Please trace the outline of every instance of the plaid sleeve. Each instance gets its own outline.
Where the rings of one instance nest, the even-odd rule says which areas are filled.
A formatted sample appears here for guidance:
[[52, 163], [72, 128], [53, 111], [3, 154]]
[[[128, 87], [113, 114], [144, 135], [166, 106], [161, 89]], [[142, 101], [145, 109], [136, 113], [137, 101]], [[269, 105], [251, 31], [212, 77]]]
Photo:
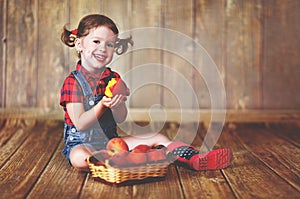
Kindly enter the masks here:
[[73, 75], [71, 73], [65, 80], [61, 89], [60, 101], [60, 105], [64, 107], [65, 107], [67, 103], [72, 102], [79, 102], [83, 103], [83, 94], [82, 90], [80, 86]]
[[121, 78], [119, 74], [117, 72], [113, 71], [113, 76], [115, 76], [117, 78]]

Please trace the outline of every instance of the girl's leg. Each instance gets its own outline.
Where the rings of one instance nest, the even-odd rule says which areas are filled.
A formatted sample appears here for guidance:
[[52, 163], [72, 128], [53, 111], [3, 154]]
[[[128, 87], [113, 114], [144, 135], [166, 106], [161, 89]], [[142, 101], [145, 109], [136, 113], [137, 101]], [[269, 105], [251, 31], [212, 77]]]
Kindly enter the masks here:
[[140, 144], [145, 144], [150, 146], [153, 145], [164, 145], [168, 150], [177, 162], [186, 165], [195, 170], [201, 171], [206, 170], [211, 170], [222, 169], [230, 165], [232, 158], [232, 154], [230, 149], [226, 148], [217, 149], [206, 153], [201, 153], [194, 147], [182, 142], [174, 142], [170, 141], [167, 137], [161, 134], [157, 133], [151, 133], [147, 134], [133, 136], [127, 136], [123, 137], [130, 149], [132, 149], [136, 146]]
[[70, 162], [72, 165], [74, 167], [80, 170], [87, 171], [88, 171], [88, 165], [86, 161], [86, 157], [87, 158], [92, 155], [95, 151], [93, 148], [83, 145], [78, 145], [73, 148], [70, 153]]
[[201, 171], [208, 170], [213, 170], [227, 168], [225, 167], [229, 166], [232, 160], [232, 153], [230, 149], [226, 148], [222, 148], [210, 151], [205, 153], [201, 153], [194, 147], [184, 143], [180, 142], [173, 142], [167, 146], [168, 149], [175, 158], [176, 158], [177, 162], [184, 164], [195, 170]]
[[145, 133], [147, 134], [135, 135], [131, 135], [122, 137], [125, 141], [127, 144], [129, 148], [129, 150], [133, 149], [136, 146], [141, 144], [145, 144], [150, 146], [157, 145], [162, 145], [167, 146], [172, 142], [167, 137], [159, 133]]

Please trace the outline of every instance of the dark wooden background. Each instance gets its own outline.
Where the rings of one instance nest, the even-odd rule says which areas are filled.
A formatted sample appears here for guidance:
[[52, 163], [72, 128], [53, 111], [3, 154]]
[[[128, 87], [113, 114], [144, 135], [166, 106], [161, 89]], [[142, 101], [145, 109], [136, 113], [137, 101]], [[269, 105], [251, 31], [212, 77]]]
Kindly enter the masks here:
[[[153, 0], [53, 0], [49, 1], [35, 0], [0, 0], [0, 35], [1, 39], [0, 58], [0, 107], [4, 109], [34, 108], [40, 110], [60, 110], [59, 103], [60, 88], [65, 77], [74, 68], [76, 60], [75, 51], [64, 46], [60, 40], [61, 29], [67, 23], [71, 29], [76, 28], [79, 21], [84, 15], [92, 13], [99, 13], [107, 15], [116, 22], [121, 32], [127, 31], [135, 28], [152, 27], [159, 27], [172, 29], [180, 32], [192, 38], [204, 47], [217, 65], [226, 89], [227, 108], [235, 110], [263, 110], [270, 109], [281, 110], [300, 109], [300, 11], [300, 0], [294, 0]], [[187, 79], [194, 86], [201, 109], [210, 109], [210, 96], [201, 77], [186, 60], [163, 50], [149, 49], [135, 52], [111, 66], [122, 74], [136, 66], [149, 63], [161, 63], [175, 69]], [[169, 108], [178, 108], [176, 96], [167, 88], [157, 85], [147, 85], [133, 93], [129, 101], [131, 108], [146, 108], [157, 103]], [[174, 78], [173, 84], [180, 89], [186, 89]], [[187, 100], [191, 100], [189, 108], [195, 107], [190, 96], [185, 96]], [[160, 75], [164, 80], [167, 74], [163, 72], [150, 75]]]

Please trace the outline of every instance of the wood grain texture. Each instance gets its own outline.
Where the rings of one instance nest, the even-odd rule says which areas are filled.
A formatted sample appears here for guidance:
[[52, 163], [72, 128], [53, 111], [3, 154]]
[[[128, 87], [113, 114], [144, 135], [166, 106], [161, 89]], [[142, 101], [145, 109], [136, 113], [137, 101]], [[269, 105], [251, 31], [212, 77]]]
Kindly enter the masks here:
[[281, 5], [281, 1], [276, 0], [271, 4], [269, 4], [265, 1], [262, 2], [263, 12], [264, 13], [262, 21], [264, 29], [263, 32], [262, 57], [261, 72], [263, 80], [262, 88], [263, 94], [263, 99], [262, 106], [266, 108], [289, 108], [298, 107], [300, 102], [299, 97], [297, 94], [299, 90], [296, 85], [300, 85], [300, 78], [299, 80], [300, 71], [294, 68], [299, 68], [300, 60], [297, 56], [300, 52], [299, 44], [300, 40], [299, 32], [300, 30], [300, 22], [299, 24], [300, 15], [299, 11], [300, 7], [300, 1], [286, 1], [284, 5]]
[[[216, 147], [217, 148], [226, 146], [231, 148], [234, 155], [234, 159], [231, 167], [223, 171], [224, 175], [237, 198], [254, 198], [252, 197], [265, 198], [275, 197], [278, 198], [286, 198], [287, 194], [291, 198], [295, 198], [299, 197], [299, 191], [293, 187], [293, 183], [288, 183], [286, 176], [290, 174], [285, 174], [282, 176], [277, 174], [278, 170], [284, 165], [283, 162], [277, 162], [281, 153], [277, 153], [277, 149], [280, 150], [281, 146], [276, 144], [277, 137], [267, 133], [264, 125], [258, 124], [248, 125], [239, 127], [235, 125], [231, 125], [231, 128], [226, 128], [220, 138]], [[284, 144], [291, 147], [288, 153], [292, 153], [281, 157], [286, 160], [293, 161], [294, 159], [295, 153], [299, 148], [291, 145], [291, 143], [281, 140]], [[272, 141], [272, 149], [271, 149], [260, 143]], [[257, 140], [255, 136], [261, 134], [261, 140]], [[270, 163], [276, 167], [275, 169], [268, 167]], [[272, 157], [271, 153], [276, 154], [276, 155]], [[256, 146], [249, 148], [249, 146]], [[273, 140], [275, 141], [273, 146]], [[266, 161], [267, 158], [270, 161]]]
[[300, 147], [300, 138], [298, 129], [300, 125], [299, 123], [287, 125], [277, 124], [272, 123], [267, 125], [271, 128], [267, 129], [274, 135], [278, 136], [299, 147]]
[[216, 171], [197, 172], [188, 170], [185, 168], [179, 167], [178, 170], [179, 175], [182, 180], [182, 186], [186, 197], [189, 198], [221, 198], [219, 199], [226, 198], [235, 198], [231, 191], [229, 186], [227, 184], [226, 179], [225, 179], [220, 171], [214, 172]]
[[6, 22], [7, 18], [7, 7], [6, 9], [7, 4], [7, 0], [1, 0], [0, 3], [0, 8], [1, 12], [0, 19], [0, 27], [2, 27], [0, 33], [1, 42], [0, 55], [0, 92], [0, 107], [5, 107], [5, 102], [6, 82], [6, 44], [7, 40], [6, 36], [7, 24]]
[[[227, 20], [225, 13], [225, 3], [223, 0], [218, 2], [216, 1], [210, 1], [196, 0], [194, 6], [195, 18], [194, 27], [195, 41], [196, 43], [194, 59], [196, 64], [195, 67], [199, 70], [193, 72], [194, 80], [193, 85], [198, 99], [194, 103], [194, 108], [211, 108], [212, 104], [212, 92], [221, 92], [218, 87], [216, 88], [217, 83], [221, 80], [225, 87], [225, 79], [227, 75], [225, 69], [225, 59], [228, 55], [225, 48], [226, 34], [225, 36], [226, 30], [225, 23]], [[218, 74], [211, 72], [213, 68], [218, 71]], [[210, 91], [208, 87], [212, 88]]]
[[80, 172], [74, 168], [70, 166], [64, 158], [61, 153], [63, 146], [63, 142], [61, 142], [51, 158], [49, 164], [45, 168], [43, 172], [40, 176], [35, 185], [28, 196], [28, 198], [77, 198], [81, 195], [82, 189], [81, 187], [85, 182], [87, 175], [86, 173]]
[[160, 181], [152, 183], [148, 183], [139, 185], [135, 185], [133, 188], [134, 192], [133, 193], [133, 198], [141, 198], [139, 199], [145, 198], [149, 198], [153, 199], [158, 198], [183, 198], [184, 194], [183, 190], [177, 188], [181, 186], [181, 183], [179, 177], [178, 179], [176, 168], [172, 165], [170, 166], [169, 167], [168, 172], [166, 178], [162, 181]]
[[[110, 67], [126, 77], [127, 85], [134, 87], [128, 103], [131, 108], [143, 108], [147, 109], [153, 105], [158, 104], [167, 108], [181, 108], [208, 109], [212, 106], [211, 92], [217, 91], [209, 91], [208, 87], [216, 81], [222, 81], [226, 91], [226, 108], [239, 110], [288, 109], [300, 109], [299, 78], [300, 73], [298, 56], [300, 49], [298, 44], [300, 39], [299, 33], [300, 29], [299, 16], [300, 4], [298, 0], [281, 1], [277, 0], [273, 2], [257, 0], [234, 1], [230, 0], [213, 1], [205, 0], [172, 1], [168, 0], [155, 0], [151, 1], [141, 0], [114, 1], [104, 0], [81, 1], [77, 0], [42, 2], [35, 0], [29, 1], [1, 0], [0, 35], [2, 45], [0, 51], [0, 107], [7, 108], [38, 108], [42, 110], [53, 111], [60, 109], [59, 102], [60, 89], [64, 79], [75, 66], [77, 59], [75, 50], [64, 46], [59, 39], [63, 25], [68, 24], [70, 29], [76, 28], [80, 19], [87, 14], [96, 13], [104, 14], [110, 17], [115, 21], [121, 32], [120, 36], [128, 36], [133, 29], [149, 27], [168, 28], [188, 36], [196, 43], [202, 46], [215, 64], [219, 72], [218, 77], [208, 73], [211, 66], [208, 60], [203, 60], [192, 44], [185, 44], [182, 40], [177, 40], [173, 43], [193, 52], [193, 58], [201, 63], [197, 66], [193, 66], [183, 58], [163, 49], [168, 39], [164, 38], [157, 34], [147, 38], [142, 34], [132, 34], [136, 47], [143, 47], [148, 42], [156, 43], [158, 49], [152, 48], [137, 50], [121, 56], [116, 56]], [[196, 94], [196, 98], [187, 92], [182, 106], [179, 102], [186, 87], [175, 74], [176, 72], [189, 82]], [[138, 75], [129, 74], [141, 65], [150, 70]], [[157, 65], [166, 66], [177, 71], [172, 74], [166, 68], [154, 69]], [[147, 84], [147, 79], [159, 79], [159, 84]], [[202, 72], [196, 71], [195, 67], [201, 67]], [[178, 88], [178, 95], [173, 88]], [[209, 84], [205, 79], [211, 80]]]
[[[132, 184], [124, 184], [120, 186], [115, 186], [95, 180], [89, 173], [80, 172], [69, 165], [61, 153], [63, 146], [62, 136], [63, 128], [63, 122], [59, 120], [16, 119], [0, 119], [0, 183], [1, 197], [8, 198], [125, 198], [236, 198], [288, 198], [299, 198], [300, 194], [299, 185], [299, 143], [298, 134], [300, 126], [298, 122], [288, 123], [228, 123], [224, 126], [222, 134], [214, 148], [229, 147], [233, 152], [234, 157], [232, 163], [228, 168], [214, 171], [197, 172], [174, 164], [170, 165], [165, 179]], [[161, 131], [170, 137], [178, 140], [187, 141], [187, 137], [196, 129], [196, 136], [193, 141], [193, 145], [200, 149], [207, 132], [207, 127], [201, 123], [197, 124], [192, 122], [180, 127], [177, 123], [167, 123]], [[179, 127], [183, 133], [178, 135]]]
[[37, 55], [38, 59], [37, 61], [38, 65], [38, 78], [36, 82], [38, 88], [37, 95], [37, 99], [38, 103], [37, 106], [45, 109], [60, 109], [59, 103], [60, 89], [62, 84], [65, 77], [63, 75], [65, 71], [65, 59], [64, 61], [66, 55], [60, 37], [62, 30], [63, 25], [65, 25], [66, 19], [66, 12], [67, 6], [66, 2], [62, 1], [52, 1], [51, 3], [43, 1], [38, 3], [38, 24], [39, 28], [38, 35], [38, 51]]
[[[170, 33], [164, 35], [162, 43], [164, 48], [162, 61], [164, 66], [163, 71], [163, 84], [167, 86], [163, 88], [163, 106], [167, 108], [193, 108], [193, 103], [196, 97], [193, 93], [193, 72], [195, 72], [194, 66], [187, 59], [184, 55], [178, 52], [185, 52], [190, 53], [191, 58], [193, 55], [193, 43], [187, 43], [188, 40], [183, 38], [188, 37], [191, 41], [194, 36], [194, 14], [193, 0], [185, 1], [181, 0], [171, 1], [165, 0], [165, 9], [163, 13], [163, 24], [165, 29], [170, 29]], [[171, 36], [174, 34], [179, 34], [174, 31], [184, 34], [181, 39], [176, 39]], [[174, 44], [175, 49], [171, 48]]]
[[260, 6], [260, 1], [227, 1], [226, 7], [225, 36], [226, 34], [225, 48], [226, 58], [225, 56], [226, 76], [225, 78], [227, 101], [228, 106], [237, 109], [254, 109], [259, 108], [262, 101], [261, 78], [260, 58], [261, 54], [261, 36], [263, 27], [261, 23], [262, 17], [262, 11]]
[[[149, 1], [141, 0], [143, 1], [133, 0], [131, 6], [131, 14], [130, 29], [134, 30], [138, 29], [141, 31], [133, 31], [132, 37], [135, 43], [135, 47], [140, 50], [133, 51], [131, 54], [131, 63], [130, 61], [131, 70], [129, 76], [129, 86], [131, 86], [131, 95], [129, 99], [129, 107], [141, 107], [150, 108], [154, 104], [162, 104], [162, 98], [163, 88], [160, 84], [163, 79], [163, 71], [159, 66], [162, 62], [162, 51], [158, 49], [143, 47], [153, 43], [160, 48], [162, 39], [160, 34], [154, 35], [150, 38], [145, 38], [143, 32], [145, 27], [162, 27], [162, 15], [163, 5], [160, 0]], [[137, 72], [136, 68], [140, 69]]]
[[[116, 187], [102, 183], [98, 181], [95, 181], [92, 177], [91, 179], [90, 175], [85, 184], [85, 187], [83, 188], [81, 197], [84, 198], [99, 198], [100, 196], [105, 197], [109, 197], [118, 199], [125, 198], [123, 199], [131, 198], [132, 196], [132, 189], [134, 189], [130, 186]], [[116, 188], [120, 191], [115, 191], [116, 189]]]
[[38, 65], [37, 64], [37, 25], [37, 11], [36, 7], [37, 5], [35, 1], [8, 1], [7, 10], [7, 39], [6, 76], [6, 97], [5, 102], [7, 107], [30, 107], [37, 106], [37, 72]]
[[[240, 138], [246, 149], [252, 152], [255, 156], [272, 170], [280, 176], [287, 181], [296, 189], [300, 192], [300, 187], [298, 182], [300, 174], [300, 154], [300, 149], [295, 147], [294, 145], [284, 140], [273, 135], [268, 129], [264, 129], [251, 126], [247, 128], [247, 125], [246, 128], [239, 128], [240, 131], [243, 131], [243, 133], [233, 132], [233, 136]], [[272, 137], [272, 139], [264, 139], [267, 137]]]
[[[199, 111], [192, 109], [183, 109], [185, 110], [177, 109], [167, 109], [165, 110], [167, 118], [163, 117], [160, 110], [153, 110], [152, 113], [155, 117], [151, 118], [149, 116], [149, 109], [139, 109], [129, 108], [128, 112], [129, 118], [124, 122], [133, 122], [133, 121], [150, 123], [150, 121], [157, 122], [176, 122], [184, 124], [184, 122], [202, 122], [206, 125], [212, 122], [223, 122], [224, 119], [226, 123], [227, 122], [238, 122], [251, 123], [260, 122], [270, 123], [274, 122], [289, 123], [298, 122], [300, 119], [300, 111], [296, 110], [227, 110], [225, 119], [223, 110], [214, 110], [214, 121], [212, 121], [212, 110], [204, 109]], [[55, 110], [51, 111], [37, 108], [10, 109], [5, 108], [0, 110], [0, 118], [5, 119], [12, 119], [19, 118], [49, 120], [64, 120], [64, 114], [63, 110]], [[183, 123], [182, 117], [183, 116], [186, 118]]]
[[19, 148], [29, 135], [30, 131], [35, 124], [35, 122], [34, 121], [18, 119], [11, 119], [7, 120], [3, 119], [1, 121], [2, 126], [1, 127], [1, 137], [0, 141], [1, 145], [0, 165], [4, 165], [5, 164], [8, 157], [12, 156], [13, 153]]
[[[32, 184], [36, 182], [36, 181], [47, 164], [51, 155], [56, 149], [58, 144], [61, 140], [61, 133], [62, 123], [60, 122], [51, 121], [49, 122], [39, 122], [32, 127], [34, 128], [27, 129], [28, 137], [22, 142], [16, 146], [15, 150], [18, 149], [19, 153], [14, 153], [5, 163], [1, 168], [1, 176], [0, 189], [4, 191], [2, 191], [2, 197], [6, 197], [13, 196], [16, 198], [21, 198], [29, 192]], [[18, 127], [22, 132], [22, 128]]]

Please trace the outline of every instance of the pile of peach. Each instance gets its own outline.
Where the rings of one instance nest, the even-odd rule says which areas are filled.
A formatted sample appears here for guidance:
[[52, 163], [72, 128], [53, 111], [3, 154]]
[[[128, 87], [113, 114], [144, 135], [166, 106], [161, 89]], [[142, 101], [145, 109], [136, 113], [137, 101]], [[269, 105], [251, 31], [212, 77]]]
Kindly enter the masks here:
[[125, 141], [121, 138], [112, 138], [108, 143], [105, 150], [101, 150], [96, 153], [89, 159], [91, 163], [97, 166], [105, 166], [108, 164], [111, 166], [123, 167], [128, 166], [138, 165], [148, 163], [150, 163], [167, 160], [167, 152], [166, 148], [161, 145], [155, 146], [150, 146], [142, 144], [135, 147], [131, 150], [129, 150], [128, 146]]

